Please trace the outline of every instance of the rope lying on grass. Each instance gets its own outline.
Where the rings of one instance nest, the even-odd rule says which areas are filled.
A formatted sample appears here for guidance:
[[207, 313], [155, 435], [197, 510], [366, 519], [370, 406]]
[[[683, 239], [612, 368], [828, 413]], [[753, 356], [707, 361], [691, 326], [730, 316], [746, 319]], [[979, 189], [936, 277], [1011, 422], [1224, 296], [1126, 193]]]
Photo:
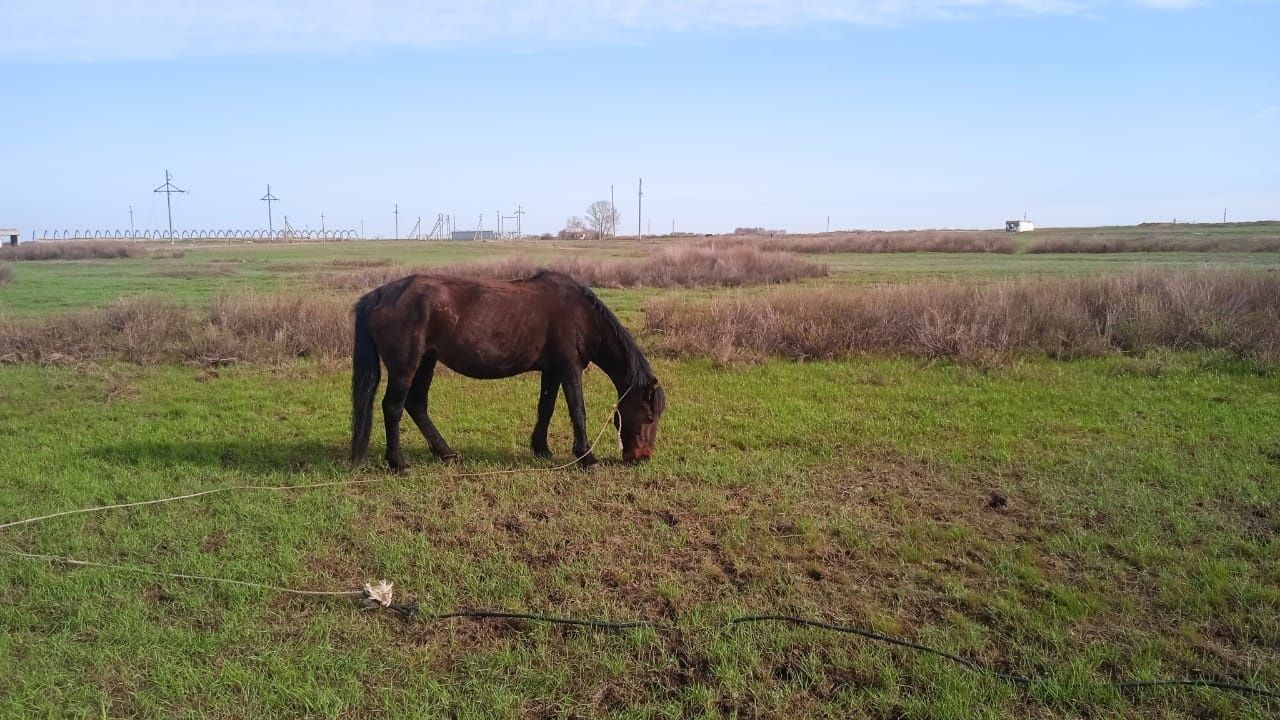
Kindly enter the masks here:
[[[392, 584], [384, 580], [377, 585], [365, 584], [364, 589], [339, 591], [299, 589], [220, 577], [159, 571], [141, 567], [103, 563], [5, 548], [0, 551], [13, 557], [77, 566], [118, 570], [159, 577], [235, 585], [303, 596], [359, 597], [368, 608], [385, 608], [408, 619], [435, 622], [457, 619], [488, 620], [514, 620], [583, 627], [605, 631], [648, 628], [660, 631], [673, 631], [679, 628], [673, 624], [647, 620], [614, 621], [492, 610], [458, 610], [440, 613], [424, 612], [418, 604], [393, 604]], [[773, 622], [807, 626], [852, 635], [943, 658], [974, 672], [1019, 685], [1032, 685], [1037, 679], [1003, 672], [939, 649], [857, 627], [838, 625], [816, 619], [787, 615], [769, 614], [729, 618], [722, 627], [731, 628], [747, 624]], [[283, 486], [238, 485], [165, 498], [64, 511], [0, 524], [0, 530], [71, 515], [160, 504], [238, 490], [279, 492], [381, 482], [394, 478], [390, 476]], [[1205, 679], [1190, 678], [1103, 682], [1105, 686], [1123, 690], [1171, 686], [1204, 687], [1280, 700], [1280, 693], [1263, 688]], [[544, 469], [550, 471], [568, 468], [590, 455], [607, 429], [617, 406], [610, 408], [610, 416], [585, 453], [564, 464]], [[456, 478], [470, 478], [522, 472], [526, 469], [503, 469], [451, 475]], [[620, 429], [616, 430], [621, 445]]]
[[[232, 579], [157, 571], [145, 568], [86, 561], [50, 555], [29, 553], [6, 549], [5, 553], [19, 557], [65, 564], [121, 570], [154, 576], [239, 585], [304, 596], [360, 597], [366, 608], [385, 608], [409, 620], [435, 622], [457, 619], [486, 620], [512, 620], [581, 627], [603, 631], [618, 631], [643, 628], [664, 632], [680, 630], [677, 624], [642, 619], [618, 621], [589, 618], [562, 617], [543, 614], [479, 609], [456, 610], [438, 613], [425, 611], [417, 603], [397, 604], [392, 602], [392, 585], [384, 580], [376, 586], [368, 584], [361, 590], [335, 591], [297, 589]], [[720, 629], [729, 629], [748, 624], [779, 623], [811, 627], [852, 635], [918, 652], [937, 656], [957, 664], [969, 671], [1021, 686], [1032, 685], [1045, 679], [1007, 673], [940, 649], [862, 628], [835, 624], [817, 619], [781, 614], [736, 616], [725, 621]], [[1264, 688], [1209, 679], [1187, 678], [1116, 681], [1104, 681], [1098, 684], [1121, 691], [1160, 687], [1197, 687], [1214, 689], [1280, 700], [1280, 693]]]

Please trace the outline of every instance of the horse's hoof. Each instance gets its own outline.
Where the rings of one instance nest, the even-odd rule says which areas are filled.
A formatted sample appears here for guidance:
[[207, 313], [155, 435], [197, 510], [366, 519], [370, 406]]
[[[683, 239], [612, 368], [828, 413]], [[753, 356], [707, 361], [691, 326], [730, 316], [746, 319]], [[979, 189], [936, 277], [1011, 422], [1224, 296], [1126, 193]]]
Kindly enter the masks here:
[[394, 465], [390, 465], [389, 470], [392, 474], [399, 475], [408, 475], [408, 470], [407, 465], [396, 466]]
[[553, 456], [549, 449], [539, 449], [535, 448], [533, 451], [534, 456], [540, 459], [549, 459]]
[[440, 456], [441, 462], [447, 464], [460, 464], [462, 461], [460, 454], [456, 452], [454, 452]]
[[597, 466], [600, 462], [591, 454], [590, 453], [579, 459], [578, 464], [579, 467], [584, 470], [590, 470]]

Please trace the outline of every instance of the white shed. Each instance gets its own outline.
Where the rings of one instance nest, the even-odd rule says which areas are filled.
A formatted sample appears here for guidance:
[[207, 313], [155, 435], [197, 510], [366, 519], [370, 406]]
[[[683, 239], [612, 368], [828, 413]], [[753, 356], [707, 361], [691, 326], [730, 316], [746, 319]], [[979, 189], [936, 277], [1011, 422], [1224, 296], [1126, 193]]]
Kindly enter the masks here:
[[17, 245], [20, 233], [18, 229], [14, 228], [0, 228], [0, 244], [6, 243], [12, 245]]
[[1035, 228], [1033, 222], [1023, 219], [1025, 220], [1007, 220], [1005, 228], [1007, 232], [1026, 232], [1033, 231]]

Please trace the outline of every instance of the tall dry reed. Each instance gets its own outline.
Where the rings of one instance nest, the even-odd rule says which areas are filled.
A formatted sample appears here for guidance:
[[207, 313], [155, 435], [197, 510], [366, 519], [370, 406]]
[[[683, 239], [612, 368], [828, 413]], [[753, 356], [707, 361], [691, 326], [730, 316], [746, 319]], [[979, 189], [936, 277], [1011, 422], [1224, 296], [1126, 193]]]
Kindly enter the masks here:
[[37, 320], [0, 320], [0, 362], [89, 362], [114, 358], [141, 364], [188, 362], [203, 364], [226, 364], [240, 362], [276, 362], [302, 357], [337, 359], [350, 354], [351, 326], [349, 305], [344, 302], [287, 296], [221, 298], [208, 308], [196, 310], [173, 303], [144, 297], [120, 300], [105, 308], [81, 311]]
[[369, 268], [330, 276], [329, 283], [336, 287], [347, 289], [368, 289], [414, 273], [495, 279], [515, 279], [529, 277], [542, 268], [564, 272], [593, 287], [612, 288], [735, 286], [791, 282], [800, 279], [828, 275], [828, 267], [788, 253], [768, 251], [744, 246], [722, 247], [680, 246], [663, 250], [649, 258], [635, 261], [576, 258], [570, 257], [541, 261], [519, 256], [478, 263], [417, 267], [398, 266]]
[[1168, 235], [1149, 235], [1145, 236], [1127, 236], [1043, 237], [1032, 240], [1025, 248], [1025, 252], [1036, 254], [1059, 253], [1113, 253], [1136, 252], [1280, 252], [1280, 236], [1230, 237], [1208, 237], [1202, 238]]
[[1222, 270], [1191, 272], [1150, 271], [1098, 277], [1020, 280], [988, 284], [936, 282], [858, 288], [798, 289], [720, 298], [696, 304], [673, 298], [651, 302], [645, 309], [646, 327], [660, 350], [676, 356], [703, 355], [725, 361], [737, 358], [781, 357], [800, 360], [837, 358], [865, 354], [897, 354], [932, 358], [957, 358], [982, 363], [1001, 362], [1026, 352], [1064, 358], [1161, 348], [1184, 349], [1219, 348], [1267, 363], [1280, 362], [1280, 274]]
[[134, 244], [115, 241], [44, 241], [23, 243], [16, 246], [0, 246], [0, 260], [23, 261], [101, 259], [136, 257], [141, 253]]
[[929, 231], [870, 231], [826, 233], [813, 235], [775, 236], [736, 236], [706, 240], [703, 244], [712, 244], [755, 247], [763, 250], [812, 254], [827, 253], [897, 253], [920, 252], [969, 253], [1014, 253], [1014, 244], [1007, 233], [992, 231]]

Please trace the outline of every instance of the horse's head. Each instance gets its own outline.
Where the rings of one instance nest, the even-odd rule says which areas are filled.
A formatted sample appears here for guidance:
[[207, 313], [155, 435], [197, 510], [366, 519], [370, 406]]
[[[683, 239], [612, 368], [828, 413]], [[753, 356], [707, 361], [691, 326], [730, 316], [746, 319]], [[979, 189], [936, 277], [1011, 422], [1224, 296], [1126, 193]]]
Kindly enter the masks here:
[[658, 423], [666, 406], [664, 390], [656, 379], [647, 384], [634, 387], [620, 399], [614, 421], [620, 433], [624, 461], [631, 463], [643, 461], [650, 458], [655, 448]]

